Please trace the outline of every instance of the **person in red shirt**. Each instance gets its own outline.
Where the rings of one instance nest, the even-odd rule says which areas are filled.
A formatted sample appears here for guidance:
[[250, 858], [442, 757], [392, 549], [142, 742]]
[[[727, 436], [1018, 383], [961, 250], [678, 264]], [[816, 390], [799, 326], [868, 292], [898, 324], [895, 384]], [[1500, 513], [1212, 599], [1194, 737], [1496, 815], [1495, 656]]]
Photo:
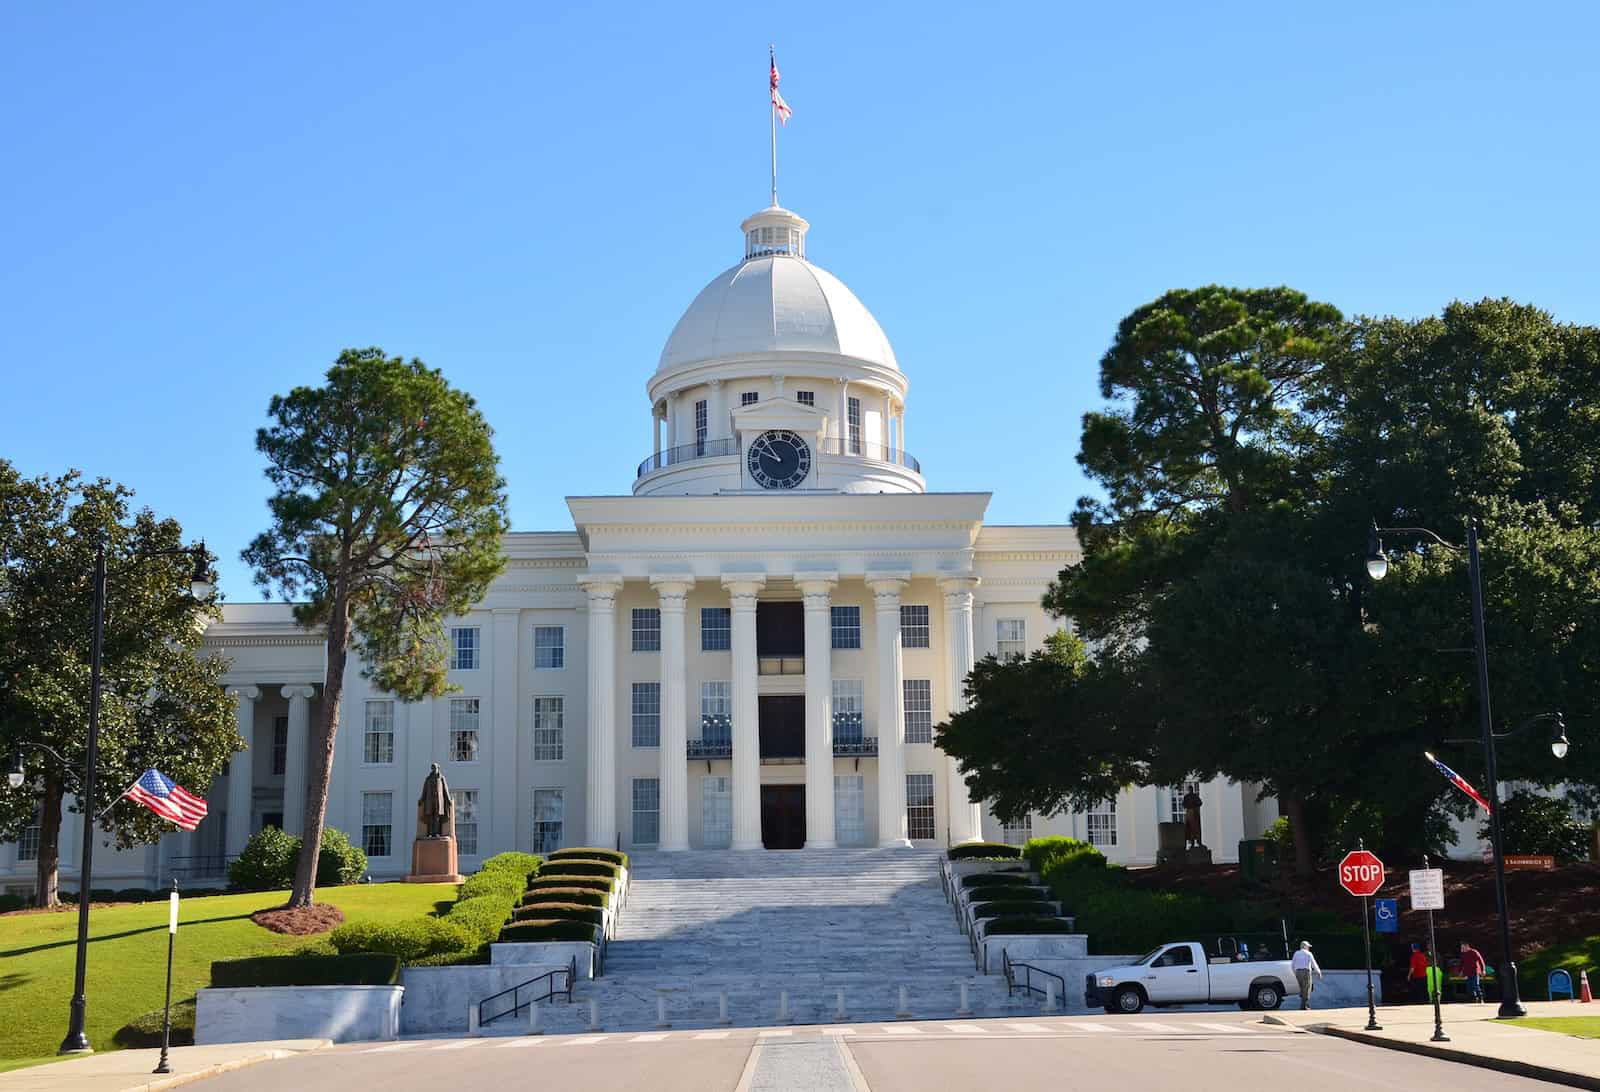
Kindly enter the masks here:
[[1467, 989], [1472, 1000], [1479, 1003], [1484, 1001], [1481, 977], [1485, 970], [1486, 966], [1483, 956], [1466, 941], [1461, 941], [1460, 946], [1460, 970], [1466, 979]]
[[1407, 976], [1407, 982], [1415, 1001], [1427, 1002], [1429, 998], [1427, 985], [1429, 961], [1418, 943], [1412, 943]]

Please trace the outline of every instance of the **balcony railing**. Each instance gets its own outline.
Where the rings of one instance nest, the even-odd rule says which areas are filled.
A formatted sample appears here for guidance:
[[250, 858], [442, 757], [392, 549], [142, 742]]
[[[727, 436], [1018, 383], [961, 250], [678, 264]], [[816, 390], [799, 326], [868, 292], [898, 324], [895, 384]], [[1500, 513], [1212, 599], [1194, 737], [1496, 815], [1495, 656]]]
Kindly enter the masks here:
[[758, 674], [763, 676], [784, 675], [805, 675], [804, 655], [793, 656], [779, 655], [759, 655], [758, 660]]
[[688, 739], [687, 744], [687, 750], [686, 757], [690, 759], [722, 759], [731, 758], [732, 752], [732, 745], [731, 740], [723, 739]]
[[855, 739], [843, 739], [835, 738], [833, 748], [835, 757], [869, 757], [878, 755], [878, 737], [862, 737]]
[[[674, 446], [653, 454], [639, 464], [636, 477], [641, 477], [659, 470], [705, 458], [738, 455], [737, 441], [733, 438], [721, 438]], [[920, 462], [904, 450], [889, 446], [835, 437], [824, 437], [817, 446], [820, 454], [857, 458], [900, 466], [920, 474]]]

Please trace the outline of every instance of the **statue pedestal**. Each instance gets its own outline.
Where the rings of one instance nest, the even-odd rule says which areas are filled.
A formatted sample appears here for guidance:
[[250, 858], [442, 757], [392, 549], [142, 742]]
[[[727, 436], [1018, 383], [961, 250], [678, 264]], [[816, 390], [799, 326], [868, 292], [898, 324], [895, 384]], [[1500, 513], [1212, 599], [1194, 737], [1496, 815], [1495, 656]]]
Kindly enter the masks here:
[[1159, 822], [1158, 827], [1158, 846], [1157, 865], [1180, 864], [1184, 863], [1185, 851], [1185, 824], [1180, 822]]
[[1204, 845], [1185, 850], [1185, 863], [1194, 866], [1210, 866], [1213, 862], [1211, 851]]
[[405, 878], [405, 882], [420, 883], [463, 883], [463, 877], [458, 873], [457, 850], [454, 837], [447, 836], [421, 837], [414, 840], [411, 872]]

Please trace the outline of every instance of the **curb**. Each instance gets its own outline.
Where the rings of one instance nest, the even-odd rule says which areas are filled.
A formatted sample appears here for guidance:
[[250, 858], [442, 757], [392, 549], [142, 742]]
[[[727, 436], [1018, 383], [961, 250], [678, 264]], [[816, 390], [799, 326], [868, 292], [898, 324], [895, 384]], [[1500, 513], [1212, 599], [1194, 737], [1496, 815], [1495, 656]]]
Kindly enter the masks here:
[[1482, 1055], [1463, 1050], [1385, 1038], [1359, 1031], [1336, 1028], [1329, 1025], [1310, 1025], [1307, 1030], [1347, 1040], [1423, 1056], [1431, 1057], [1570, 1087], [1600, 1091], [1600, 1078], [1525, 1062]]
[[270, 1049], [227, 1061], [209, 1065], [195, 1071], [161, 1076], [151, 1080], [125, 1086], [119, 1092], [161, 1092], [225, 1073], [249, 1067], [264, 1062], [297, 1056], [332, 1046], [332, 1040], [324, 1039], [316, 1041], [317, 1045], [304, 1050]]

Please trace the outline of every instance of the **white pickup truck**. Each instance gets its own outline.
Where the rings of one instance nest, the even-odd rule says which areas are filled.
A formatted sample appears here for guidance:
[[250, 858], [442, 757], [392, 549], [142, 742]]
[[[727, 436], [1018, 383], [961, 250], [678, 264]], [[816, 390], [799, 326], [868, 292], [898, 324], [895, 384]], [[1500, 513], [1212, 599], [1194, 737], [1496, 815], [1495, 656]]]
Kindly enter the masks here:
[[1109, 1013], [1138, 1013], [1147, 1005], [1162, 1007], [1185, 1004], [1238, 1003], [1242, 1009], [1277, 1009], [1285, 996], [1298, 991], [1288, 960], [1240, 960], [1228, 957], [1207, 958], [1204, 947], [1198, 942], [1177, 942], [1160, 946], [1133, 964], [1101, 970], [1087, 978], [1085, 999], [1088, 1007], [1102, 1007]]

